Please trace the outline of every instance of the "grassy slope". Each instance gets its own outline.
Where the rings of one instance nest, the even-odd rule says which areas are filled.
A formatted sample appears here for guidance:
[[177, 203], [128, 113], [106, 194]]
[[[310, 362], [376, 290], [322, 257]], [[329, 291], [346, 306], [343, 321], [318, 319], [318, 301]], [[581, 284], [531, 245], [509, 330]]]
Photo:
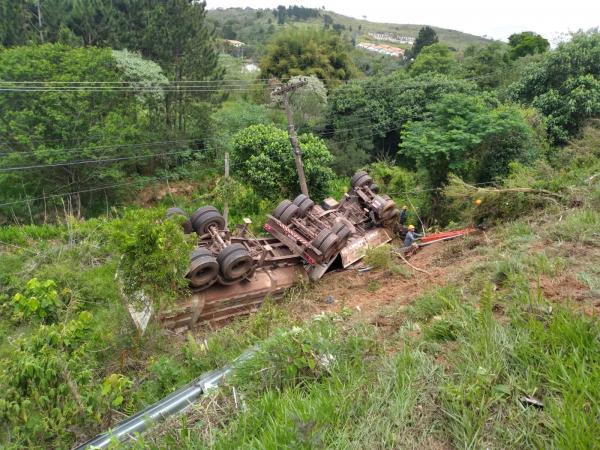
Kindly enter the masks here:
[[[277, 20], [270, 11], [265, 11], [261, 18], [257, 18], [257, 9], [249, 8], [228, 8], [226, 9], [213, 9], [208, 11], [208, 17], [222, 23], [230, 19], [237, 21], [243, 24], [241, 28], [237, 30], [240, 41], [246, 39], [255, 44], [259, 42], [264, 44], [265, 40], [269, 38], [269, 34], [257, 34], [256, 31], [261, 28], [266, 29], [269, 25], [268, 20], [271, 19], [277, 30]], [[353, 31], [358, 33], [357, 41], [366, 40], [368, 32], [388, 32], [401, 35], [416, 37], [419, 30], [423, 25], [380, 23], [370, 22], [366, 20], [357, 19], [328, 11], [321, 11], [321, 16], [328, 14], [333, 18], [334, 23], [343, 24], [347, 28], [351, 26]], [[485, 38], [458, 31], [434, 27], [441, 41], [458, 49], [462, 49], [471, 44], [486, 44], [491, 42]], [[294, 23], [311, 23], [322, 26], [322, 19], [322, 17], [305, 22], [291, 22]], [[345, 33], [350, 36], [350, 32], [346, 29]], [[361, 25], [361, 31], [357, 30]]]
[[[417, 272], [411, 279], [379, 255], [379, 265], [389, 267], [369, 273], [360, 287], [347, 281], [345, 294], [363, 298], [363, 309], [349, 308], [342, 292], [336, 290], [337, 308], [323, 303], [324, 293], [333, 290], [330, 278], [320, 286], [295, 293], [282, 305], [271, 305], [249, 320], [221, 329], [211, 337], [222, 342], [230, 337], [228, 348], [244, 349], [239, 339], [231, 339], [232, 334], [265, 336], [259, 356], [242, 366], [230, 383], [203, 400], [183, 421], [175, 419], [140, 442], [140, 446], [178, 446], [182, 448], [315, 448], [597, 448], [600, 436], [597, 424], [600, 417], [600, 268], [595, 264], [600, 258], [600, 213], [588, 210], [563, 210], [561, 222], [554, 224], [553, 213], [531, 216], [479, 236], [429, 249], [427, 255], [417, 256], [412, 262], [423, 265], [428, 260], [431, 279]], [[397, 286], [391, 299], [371, 310], [364, 307], [367, 302], [378, 302], [370, 287], [375, 279], [381, 281], [381, 296], [389, 285]], [[425, 278], [430, 287], [416, 294], [407, 288], [418, 281], [414, 278]], [[542, 408], [529, 404], [526, 397], [544, 402]], [[195, 357], [203, 361], [207, 353], [200, 349]], [[326, 310], [328, 314], [311, 315]]]
[[[93, 315], [92, 331], [86, 338], [92, 380], [78, 389], [101, 400], [102, 381], [114, 373], [125, 375], [132, 383], [124, 392], [126, 401], [95, 418], [96, 405], [85, 416], [75, 411], [62, 423], [42, 434], [39, 445], [48, 448], [67, 447], [106, 428], [206, 371], [226, 364], [251, 345], [260, 343], [264, 351], [225, 386], [203, 401], [183, 418], [176, 418], [139, 442], [141, 446], [195, 448], [213, 445], [219, 448], [293, 447], [374, 448], [394, 447], [593, 448], [600, 439], [596, 425], [600, 416], [600, 333], [597, 318], [600, 307], [600, 241], [598, 131], [590, 128], [552, 169], [544, 164], [536, 177], [532, 168], [522, 175], [522, 184], [569, 193], [568, 207], [555, 205], [513, 222], [506, 222], [484, 235], [423, 251], [411, 261], [431, 272], [431, 276], [401, 270], [383, 253], [372, 259], [381, 268], [361, 276], [350, 272], [329, 275], [316, 286], [297, 286], [282, 303], [267, 302], [256, 315], [234, 321], [217, 331], [207, 327], [186, 336], [167, 336], [155, 325], [140, 337], [132, 326], [113, 278], [119, 260], [105, 243], [111, 220], [70, 221], [58, 226], [3, 227], [0, 231], [0, 359], [11, 360], [17, 336], [30, 336], [35, 324], [13, 324], [9, 299], [31, 277], [56, 280], [66, 305], [65, 321], [84, 309]], [[6, 422], [0, 426], [0, 444], [20, 448], [29, 436], [14, 437]], [[527, 395], [543, 401], [543, 410], [522, 401]], [[335, 304], [329, 305], [323, 299], [335, 289]], [[45, 374], [60, 381], [63, 375]], [[199, 196], [191, 204], [207, 201]]]

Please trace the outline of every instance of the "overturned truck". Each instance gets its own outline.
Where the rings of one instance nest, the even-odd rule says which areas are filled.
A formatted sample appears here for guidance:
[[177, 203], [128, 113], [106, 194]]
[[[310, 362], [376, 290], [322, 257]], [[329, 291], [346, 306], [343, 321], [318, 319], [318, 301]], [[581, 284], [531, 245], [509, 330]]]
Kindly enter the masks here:
[[193, 292], [191, 297], [161, 314], [160, 319], [164, 326], [176, 331], [192, 328], [202, 322], [216, 322], [255, 311], [267, 296], [277, 297], [298, 280], [307, 277], [312, 280], [319, 280], [336, 261], [344, 269], [362, 258], [367, 248], [390, 241], [391, 237], [385, 226], [400, 213], [390, 196], [379, 195], [377, 186], [366, 172], [360, 171], [351, 178], [351, 189], [338, 201], [328, 197], [319, 205], [305, 195], [299, 195], [293, 200], [283, 200], [267, 218], [264, 229], [271, 237], [256, 237], [248, 230], [249, 220], [233, 232], [229, 230], [223, 217], [214, 206], [205, 206], [198, 209], [188, 218], [183, 209], [169, 208], [167, 215], [185, 215], [184, 230], [198, 234], [198, 246], [192, 253], [187, 277]]

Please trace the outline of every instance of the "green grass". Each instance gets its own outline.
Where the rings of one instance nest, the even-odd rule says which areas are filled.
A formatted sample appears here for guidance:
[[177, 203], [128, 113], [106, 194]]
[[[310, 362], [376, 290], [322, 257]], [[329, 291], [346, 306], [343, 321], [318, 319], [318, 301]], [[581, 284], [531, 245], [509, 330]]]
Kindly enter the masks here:
[[600, 212], [590, 209], [571, 211], [562, 221], [557, 222], [550, 228], [549, 233], [550, 237], [555, 240], [587, 244], [600, 245]]

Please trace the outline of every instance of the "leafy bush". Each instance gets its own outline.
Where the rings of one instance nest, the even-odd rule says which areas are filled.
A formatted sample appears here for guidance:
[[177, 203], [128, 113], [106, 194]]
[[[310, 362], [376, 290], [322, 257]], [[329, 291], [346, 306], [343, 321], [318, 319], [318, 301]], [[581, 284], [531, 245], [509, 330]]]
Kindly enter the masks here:
[[[254, 125], [240, 131], [233, 137], [233, 150], [234, 172], [247, 181], [259, 195], [272, 199], [283, 197], [292, 198], [300, 192], [298, 178], [295, 167], [293, 151], [286, 131], [278, 129], [274, 126]], [[329, 185], [334, 176], [328, 165], [332, 158], [323, 140], [309, 134], [299, 135], [299, 143], [301, 148], [305, 174], [311, 197], [317, 202], [326, 196], [329, 190]]]
[[116, 220], [110, 224], [109, 230], [111, 243], [122, 255], [120, 268], [123, 278], [123, 288], [126, 294], [134, 298], [137, 291], [144, 291], [159, 306], [164, 303], [171, 301], [187, 293], [187, 282], [184, 277], [189, 263], [189, 254], [194, 245], [193, 237], [184, 235], [181, 227], [176, 221], [164, 219], [164, 212], [159, 210], [128, 210], [122, 219]]
[[26, 290], [21, 293], [16, 293], [12, 300], [15, 315], [18, 320], [33, 318], [40, 319], [45, 322], [51, 322], [57, 319], [61, 308], [63, 305], [56, 288], [56, 283], [52, 280], [39, 281], [37, 278], [33, 278], [27, 282]]
[[297, 75], [315, 75], [330, 86], [341, 80], [349, 80], [356, 69], [350, 57], [350, 46], [336, 33], [317, 29], [312, 27], [304, 27], [302, 28], [288, 28], [274, 35], [267, 47], [265, 54], [260, 63], [261, 73], [265, 76], [273, 76], [282, 80], [286, 80]]
[[422, 121], [409, 122], [402, 133], [401, 153], [408, 157], [415, 157], [418, 167], [426, 171], [434, 188], [446, 184], [449, 173], [453, 173], [465, 179], [476, 181], [487, 181], [508, 175], [511, 161], [530, 163], [539, 156], [541, 145], [521, 110], [512, 106], [492, 106], [496, 102], [488, 97], [463, 94], [447, 94], [428, 108], [432, 117]]
[[57, 448], [67, 446], [72, 442], [74, 426], [85, 426], [100, 419], [104, 411], [98, 407], [98, 392], [92, 376], [95, 365], [90, 352], [94, 347], [94, 343], [88, 339], [92, 324], [92, 315], [88, 312], [81, 312], [77, 318], [63, 324], [42, 325], [29, 335], [20, 338], [15, 341], [11, 357], [2, 360], [0, 366], [0, 384], [3, 390], [0, 400], [0, 421], [6, 426], [13, 443], [18, 444]]

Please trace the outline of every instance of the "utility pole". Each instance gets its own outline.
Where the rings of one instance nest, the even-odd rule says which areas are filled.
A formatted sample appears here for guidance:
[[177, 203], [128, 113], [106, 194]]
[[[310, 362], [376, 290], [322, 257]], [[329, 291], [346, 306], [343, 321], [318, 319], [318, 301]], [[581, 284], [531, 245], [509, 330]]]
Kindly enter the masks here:
[[38, 25], [38, 29], [40, 37], [40, 40], [43, 45], [44, 42], [42, 26], [42, 16], [40, 0], [37, 0], [37, 9]]
[[[225, 152], [224, 161], [224, 178], [226, 183], [228, 183], [229, 179], [229, 171], [230, 167], [229, 160], [229, 152], [227, 151]], [[224, 198], [223, 216], [225, 220], [226, 227], [227, 227], [228, 221], [229, 208], [228, 203], [228, 198]]]
[[288, 84], [279, 88], [272, 93], [275, 95], [279, 95], [283, 96], [283, 101], [288, 123], [288, 135], [293, 149], [296, 168], [298, 175], [302, 194], [309, 196], [302, 160], [302, 155], [293, 121], [293, 115], [289, 101], [290, 94], [298, 88], [306, 85], [308, 82], [304, 80], [293, 84]]

